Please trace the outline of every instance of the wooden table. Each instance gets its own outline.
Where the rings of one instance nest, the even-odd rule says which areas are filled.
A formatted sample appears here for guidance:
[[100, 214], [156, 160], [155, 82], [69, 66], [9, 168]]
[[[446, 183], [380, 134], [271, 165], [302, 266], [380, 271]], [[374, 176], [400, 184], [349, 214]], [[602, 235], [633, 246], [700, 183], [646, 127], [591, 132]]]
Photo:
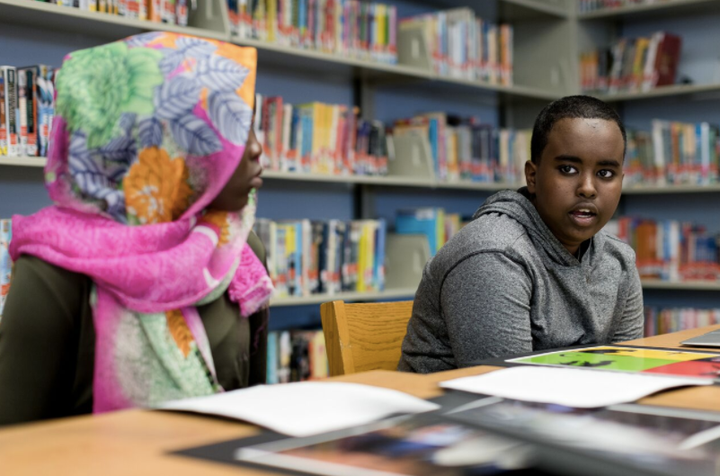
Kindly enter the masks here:
[[[269, 473], [247, 469], [240, 471], [234, 467], [166, 454], [170, 451], [219, 442], [251, 435], [259, 432], [256, 427], [240, 423], [202, 416], [166, 412], [139, 410], [130, 410], [97, 416], [87, 416], [23, 425], [0, 430], [0, 475], [131, 475], [214, 476], [245, 474], [261, 475]], [[421, 398], [431, 398], [442, 394], [436, 383], [452, 378], [490, 372], [498, 367], [481, 366], [426, 375], [409, 374], [386, 371], [375, 371], [335, 378], [331, 380], [354, 382], [401, 390]], [[643, 399], [640, 403], [720, 411], [720, 386], [706, 386], [674, 390]], [[677, 348], [682, 340], [720, 327], [710, 327], [626, 342], [632, 345]]]

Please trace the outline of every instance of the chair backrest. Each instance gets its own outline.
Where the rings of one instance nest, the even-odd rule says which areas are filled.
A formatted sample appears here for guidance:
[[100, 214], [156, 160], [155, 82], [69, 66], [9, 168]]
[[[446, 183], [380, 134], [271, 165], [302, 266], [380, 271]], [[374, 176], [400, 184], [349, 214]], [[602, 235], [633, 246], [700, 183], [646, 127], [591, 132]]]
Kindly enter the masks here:
[[401, 345], [407, 330], [407, 325], [412, 313], [413, 301], [347, 304], [342, 301], [334, 301], [321, 304], [321, 316], [329, 365], [330, 376], [342, 375], [377, 369], [396, 370], [401, 354]]

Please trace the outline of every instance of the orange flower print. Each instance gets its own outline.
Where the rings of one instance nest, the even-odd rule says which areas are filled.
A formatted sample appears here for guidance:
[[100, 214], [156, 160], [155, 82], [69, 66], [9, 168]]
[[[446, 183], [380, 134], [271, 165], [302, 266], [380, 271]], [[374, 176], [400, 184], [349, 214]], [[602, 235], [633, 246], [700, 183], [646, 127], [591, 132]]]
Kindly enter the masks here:
[[185, 319], [180, 310], [172, 310], [165, 313], [169, 331], [184, 356], [187, 357], [190, 351], [191, 344], [194, 340], [194, 338], [186, 323]]
[[124, 180], [123, 184], [129, 221], [139, 224], [147, 224], [169, 222], [178, 218], [187, 209], [192, 190], [188, 184], [188, 171], [183, 160], [179, 158], [171, 160], [167, 152], [163, 149], [156, 147], [142, 149], [139, 155], [139, 159], [131, 168]]
[[202, 217], [202, 221], [212, 225], [219, 230], [218, 237], [219, 237], [218, 246], [221, 246], [229, 242], [230, 232], [229, 228], [230, 226], [228, 219], [228, 213], [221, 211], [209, 211]]

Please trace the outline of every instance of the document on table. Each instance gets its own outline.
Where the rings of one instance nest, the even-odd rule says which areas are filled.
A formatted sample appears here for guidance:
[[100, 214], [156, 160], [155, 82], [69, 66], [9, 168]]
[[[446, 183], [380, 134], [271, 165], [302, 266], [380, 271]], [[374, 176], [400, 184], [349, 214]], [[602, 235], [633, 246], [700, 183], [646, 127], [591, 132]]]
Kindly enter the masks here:
[[365, 424], [395, 414], [407, 414], [427, 412], [438, 409], [438, 405], [398, 391], [360, 384], [336, 382], [301, 382], [297, 383], [259, 386], [207, 396], [175, 401], [163, 405], [160, 409], [187, 411], [216, 415], [238, 419], [270, 429], [290, 436], [303, 437]]
[[713, 380], [697, 378], [687, 378], [592, 370], [530, 366], [518, 366], [475, 376], [465, 377], [442, 382], [439, 385], [444, 388], [525, 401], [549, 403], [578, 408], [595, 408], [634, 401], [659, 391], [684, 386], [711, 385]]

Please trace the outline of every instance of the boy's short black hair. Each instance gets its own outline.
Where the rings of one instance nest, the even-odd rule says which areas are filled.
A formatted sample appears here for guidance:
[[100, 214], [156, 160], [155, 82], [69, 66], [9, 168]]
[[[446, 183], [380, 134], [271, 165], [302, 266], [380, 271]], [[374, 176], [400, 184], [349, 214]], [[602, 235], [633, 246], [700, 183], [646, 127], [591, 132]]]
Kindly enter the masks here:
[[617, 113], [607, 104], [599, 99], [583, 95], [564, 97], [549, 104], [540, 112], [535, 121], [531, 141], [531, 161], [535, 164], [539, 163], [541, 155], [548, 142], [548, 136], [556, 122], [562, 119], [571, 118], [601, 119], [616, 122], [621, 132], [624, 146], [623, 153], [624, 157], [627, 141], [625, 128]]

